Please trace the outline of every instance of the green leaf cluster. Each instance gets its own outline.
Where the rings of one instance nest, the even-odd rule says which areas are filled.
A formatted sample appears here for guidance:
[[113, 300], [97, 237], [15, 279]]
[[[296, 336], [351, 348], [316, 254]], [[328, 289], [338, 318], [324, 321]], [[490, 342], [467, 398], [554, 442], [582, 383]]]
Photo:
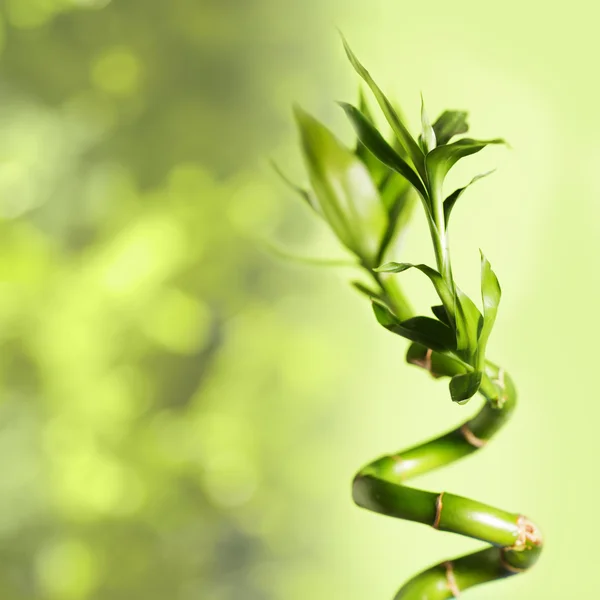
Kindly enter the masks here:
[[[392, 133], [390, 140], [377, 127], [362, 92], [357, 106], [343, 102], [339, 103], [354, 129], [358, 140], [355, 149], [347, 148], [321, 123], [300, 108], [296, 108], [295, 113], [312, 191], [294, 187], [309, 206], [326, 221], [342, 243], [360, 259], [360, 263], [374, 278], [381, 292], [361, 284], [355, 284], [358, 290], [371, 297], [376, 318], [386, 329], [439, 353], [445, 353], [465, 368], [449, 382], [453, 401], [464, 402], [474, 395], [480, 387], [485, 367], [485, 350], [495, 320], [500, 297], [500, 286], [488, 260], [481, 255], [481, 279], [482, 311], [459, 287], [453, 278], [448, 237], [450, 215], [467, 188], [490, 172], [477, 175], [467, 184], [444, 197], [444, 182], [448, 173], [459, 160], [479, 152], [490, 145], [503, 144], [503, 139], [479, 140], [467, 137], [456, 138], [468, 132], [467, 112], [458, 110], [446, 110], [431, 124], [423, 99], [421, 103], [421, 132], [417, 138], [412, 136], [402, 117], [343, 39], [348, 60], [372, 94]], [[397, 233], [405, 227], [411, 212], [410, 198], [418, 197], [423, 205], [435, 252], [436, 266], [393, 262], [381, 264]], [[391, 275], [411, 268], [417, 269], [430, 279], [442, 304], [433, 307], [434, 318], [423, 316], [400, 319], [387, 291]]]
[[[414, 195], [409, 181], [398, 173], [370, 151], [360, 138], [354, 149], [348, 148], [323, 124], [300, 107], [295, 107], [294, 112], [299, 132], [305, 163], [309, 176], [311, 189], [306, 189], [294, 183], [273, 163], [275, 170], [287, 185], [320, 217], [326, 221], [341, 243], [358, 258], [361, 264], [371, 269], [380, 264], [392, 244], [408, 221], [414, 205]], [[351, 119], [354, 111], [364, 130], [381, 139], [381, 144], [388, 144], [374, 125], [364, 96], [361, 91], [358, 109], [349, 104], [339, 103]], [[397, 153], [390, 147], [392, 157]]]

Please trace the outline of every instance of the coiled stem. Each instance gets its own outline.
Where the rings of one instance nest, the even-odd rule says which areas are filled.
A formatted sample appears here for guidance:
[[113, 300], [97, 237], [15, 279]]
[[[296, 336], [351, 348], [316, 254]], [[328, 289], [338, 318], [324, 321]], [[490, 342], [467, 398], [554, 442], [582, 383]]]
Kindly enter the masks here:
[[[419, 445], [380, 457], [360, 469], [352, 483], [352, 497], [358, 506], [384, 515], [425, 524], [442, 531], [452, 532], [483, 541], [491, 545], [483, 550], [437, 564], [420, 573], [406, 583], [397, 593], [394, 600], [443, 600], [457, 597], [468, 588], [524, 572], [537, 562], [542, 548], [542, 537], [536, 525], [524, 515], [509, 512], [447, 492], [430, 492], [406, 486], [407, 481], [465, 457], [484, 447], [511, 417], [516, 406], [517, 394], [513, 381], [503, 368], [487, 361], [479, 392], [485, 401], [478, 413], [458, 427]], [[444, 353], [436, 352], [418, 343], [412, 343], [407, 353], [407, 362], [425, 370], [434, 378], [453, 377], [462, 372], [461, 363]], [[407, 319], [412, 317], [413, 312], [393, 279], [386, 279], [379, 275], [376, 279], [382, 298], [386, 299], [395, 314], [401, 314]]]
[[[484, 447], [509, 419], [516, 405], [516, 391], [510, 376], [502, 369], [488, 362], [480, 391], [486, 402], [478, 413], [459, 427], [417, 446], [381, 457], [362, 468], [355, 477], [352, 490], [354, 501], [361, 507], [386, 515], [429, 525], [436, 529], [457, 533], [489, 543], [492, 547], [436, 565], [419, 574], [404, 585], [395, 596], [395, 600], [441, 600], [460, 596], [460, 592], [474, 586], [520, 573], [531, 567], [537, 560], [541, 551], [542, 541], [538, 528], [523, 515], [512, 513], [446, 492], [435, 493], [405, 486], [409, 479], [456, 461]], [[435, 377], [453, 377], [457, 372], [447, 357], [413, 343], [408, 354], [408, 361], [427, 370]]]

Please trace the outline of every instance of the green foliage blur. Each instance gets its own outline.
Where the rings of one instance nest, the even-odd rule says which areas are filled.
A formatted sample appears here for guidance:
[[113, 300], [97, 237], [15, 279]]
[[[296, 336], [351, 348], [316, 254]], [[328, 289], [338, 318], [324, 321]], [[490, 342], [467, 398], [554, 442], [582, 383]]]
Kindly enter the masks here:
[[[307, 338], [301, 327], [266, 308], [270, 299], [297, 284], [297, 276], [276, 265], [250, 235], [254, 223], [269, 232], [286, 227], [285, 204], [265, 183], [263, 164], [279, 143], [291, 102], [279, 101], [300, 84], [299, 67], [317, 52], [299, 33], [313, 6], [284, 7], [274, 1], [178, 0], [166, 2], [143, 0], [8, 0], [2, 3], [2, 53], [0, 57], [0, 328], [1, 360], [0, 447], [3, 458], [0, 482], [0, 596], [4, 599], [253, 599], [277, 597], [275, 575], [287, 513], [277, 492], [277, 460], [269, 460], [285, 442], [276, 435], [262, 436], [283, 398], [281, 379], [296, 377], [297, 355], [279, 347], [286, 340]], [[292, 544], [289, 553], [303, 552]]]
[[[452, 173], [449, 190], [469, 182], [471, 173], [499, 169], [467, 193], [453, 214], [451, 243], [456, 274], [468, 293], [477, 295], [481, 246], [503, 284], [503, 300], [487, 354], [510, 371], [519, 390], [519, 406], [508, 428], [477, 457], [422, 478], [424, 489], [447, 490], [532, 517], [549, 541], [533, 573], [472, 592], [478, 600], [586, 598], [593, 594], [599, 526], [588, 508], [599, 492], [594, 308], [600, 300], [597, 272], [599, 207], [598, 162], [597, 6], [582, 0], [552, 9], [538, 1], [511, 0], [495, 5], [468, 0], [403, 3], [391, 0], [0, 0], [0, 599], [5, 600], [330, 600], [386, 600], [409, 577], [430, 564], [479, 548], [480, 544], [358, 510], [350, 501], [350, 483], [357, 468], [381, 454], [397, 451], [459, 424], [475, 406], [456, 407], [446, 389], [404, 363], [405, 346], [374, 323], [368, 305], [345, 284], [355, 273], [301, 266], [275, 258], [260, 241], [269, 240], [295, 254], [337, 259], [345, 257], [266, 164], [272, 157], [292, 179], [303, 182], [301, 159], [290, 108], [295, 100], [349, 144], [355, 140], [335, 100], [357, 102], [356, 81], [333, 28], [339, 26], [387, 95], [401, 106], [416, 133], [420, 90], [432, 115], [447, 109], [467, 109], [474, 137], [504, 136], [515, 150], [483, 152]], [[401, 252], [389, 256], [401, 262], [432, 262], [424, 220], [415, 217]], [[430, 286], [406, 272], [406, 291], [415, 307], [429, 307]]]

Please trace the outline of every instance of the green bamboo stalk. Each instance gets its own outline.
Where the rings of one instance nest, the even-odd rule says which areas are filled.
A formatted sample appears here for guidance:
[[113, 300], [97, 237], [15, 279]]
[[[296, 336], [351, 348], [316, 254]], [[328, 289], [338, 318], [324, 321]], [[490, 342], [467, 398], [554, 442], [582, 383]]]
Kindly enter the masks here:
[[[422, 131], [418, 141], [412, 137], [401, 117], [344, 41], [351, 64], [373, 93], [395, 136], [391, 142], [376, 128], [362, 94], [359, 108], [341, 103], [360, 140], [354, 152], [348, 149], [323, 125], [299, 108], [295, 109], [306, 163], [311, 179], [312, 191], [291, 185], [311, 208], [327, 222], [342, 244], [355, 255], [370, 283], [354, 282], [355, 287], [371, 300], [376, 319], [384, 328], [411, 341], [406, 362], [422, 368], [436, 378], [449, 378], [452, 401], [463, 405], [478, 392], [485, 401], [479, 412], [460, 426], [422, 444], [381, 457], [364, 466], [353, 479], [352, 494], [356, 504], [365, 509], [480, 540], [491, 547], [433, 566], [411, 579], [397, 593], [394, 600], [436, 600], [457, 597], [465, 589], [526, 571], [538, 560], [543, 542], [537, 526], [524, 516], [446, 492], [431, 492], [407, 486], [407, 480], [453, 462], [482, 449], [507, 422], [515, 409], [517, 396], [514, 383], [505, 370], [486, 359], [486, 347], [494, 324], [501, 293], [497, 277], [482, 253], [481, 270], [482, 311], [457, 285], [452, 272], [448, 228], [451, 211], [468, 186], [488, 173], [484, 173], [444, 199], [444, 177], [457, 161], [503, 140], [480, 141], [469, 138], [451, 139], [468, 131], [465, 111], [445, 111], [432, 126], [422, 102]], [[382, 261], [408, 221], [416, 196], [421, 200], [428, 223], [437, 267]], [[431, 308], [435, 318], [414, 313], [395, 274], [415, 267], [430, 279], [442, 303]]]
[[[422, 444], [377, 459], [360, 470], [353, 481], [353, 499], [359, 506], [382, 514], [429, 525], [441, 531], [449, 531], [487, 542], [497, 547], [442, 563], [425, 571], [407, 583], [396, 595], [396, 599], [421, 599], [434, 600], [453, 597], [470, 587], [523, 572], [535, 564], [541, 551], [541, 537], [537, 527], [522, 515], [509, 512], [445, 492], [433, 493], [407, 487], [403, 484], [409, 479], [451, 463], [471, 454], [484, 447], [498, 430], [505, 424], [515, 408], [516, 394], [511, 377], [496, 366], [488, 364], [486, 379], [480, 390], [486, 401], [481, 410], [472, 418], [453, 430]], [[424, 368], [437, 377], [452, 376], [457, 373], [439, 354], [414, 344], [409, 351], [409, 361]], [[497, 392], [499, 388], [504, 394], [500, 397]]]

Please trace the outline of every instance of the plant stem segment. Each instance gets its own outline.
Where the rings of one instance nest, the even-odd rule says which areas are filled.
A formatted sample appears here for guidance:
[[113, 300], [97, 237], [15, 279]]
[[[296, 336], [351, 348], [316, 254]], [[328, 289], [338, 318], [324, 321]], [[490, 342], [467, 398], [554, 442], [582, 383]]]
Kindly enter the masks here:
[[430, 229], [438, 270], [451, 291], [454, 291], [454, 281], [452, 274], [448, 237], [443, 204], [443, 192], [440, 184], [430, 191], [430, 195], [432, 206], [432, 215]]
[[[515, 408], [516, 392], [511, 378], [500, 368], [488, 362], [480, 391], [486, 402], [478, 413], [459, 427], [420, 445], [377, 459], [360, 470], [353, 481], [353, 499], [359, 506], [386, 515], [429, 525], [436, 529], [460, 534], [489, 543], [493, 547], [431, 567], [413, 578], [398, 591], [395, 600], [443, 600], [457, 597], [462, 591], [479, 584], [492, 581], [525, 571], [536, 562], [541, 551], [542, 541], [537, 527], [522, 515], [505, 511], [473, 500], [445, 492], [435, 493], [405, 486], [407, 480], [453, 462], [471, 454], [484, 446], [507, 421]], [[413, 344], [408, 355], [409, 362], [426, 369], [435, 377], [453, 376], [457, 374], [453, 361], [422, 346]]]

